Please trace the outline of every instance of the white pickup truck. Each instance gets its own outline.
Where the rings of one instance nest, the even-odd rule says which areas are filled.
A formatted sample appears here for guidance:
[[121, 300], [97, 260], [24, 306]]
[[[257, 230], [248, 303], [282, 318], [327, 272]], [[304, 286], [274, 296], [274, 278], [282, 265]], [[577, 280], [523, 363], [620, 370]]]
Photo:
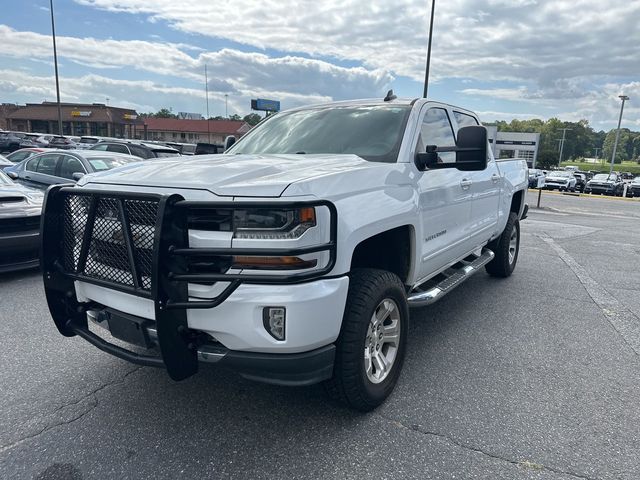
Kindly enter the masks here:
[[267, 118], [221, 155], [146, 161], [82, 178], [76, 186], [53, 186], [47, 192], [42, 225], [42, 264], [47, 301], [56, 326], [65, 337], [79, 335], [104, 351], [137, 364], [164, 367], [175, 381], [194, 375], [203, 362], [229, 366], [247, 378], [283, 385], [305, 385], [324, 381], [329, 394], [360, 410], [374, 409], [391, 393], [399, 377], [407, 345], [411, 308], [433, 303], [483, 267], [491, 275], [508, 278], [517, 263], [520, 233], [519, 221], [526, 216], [527, 166], [523, 160], [495, 161], [488, 145], [486, 132], [474, 112], [425, 99], [401, 100], [389, 93], [385, 99], [341, 102], [294, 109]]

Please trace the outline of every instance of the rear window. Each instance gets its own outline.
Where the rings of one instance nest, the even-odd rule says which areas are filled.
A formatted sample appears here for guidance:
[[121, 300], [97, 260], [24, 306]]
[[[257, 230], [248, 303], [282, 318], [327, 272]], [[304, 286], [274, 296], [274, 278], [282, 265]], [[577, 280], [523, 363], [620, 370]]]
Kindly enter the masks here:
[[158, 150], [154, 150], [154, 152], [155, 156], [159, 158], [163, 158], [179, 156], [179, 153], [175, 151]]
[[98, 140], [99, 139], [82, 137], [80, 140], [80, 143], [87, 144], [93, 144], [98, 143]]

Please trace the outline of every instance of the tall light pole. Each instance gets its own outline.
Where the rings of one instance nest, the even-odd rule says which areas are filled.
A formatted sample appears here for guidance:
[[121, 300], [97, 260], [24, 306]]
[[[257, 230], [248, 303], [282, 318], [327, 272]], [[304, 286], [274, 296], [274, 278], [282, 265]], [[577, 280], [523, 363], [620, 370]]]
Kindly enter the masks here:
[[50, 0], [50, 9], [52, 29], [53, 48], [54, 56], [55, 79], [56, 87], [57, 103], [58, 125], [58, 132], [61, 137], [63, 134], [62, 121], [61, 106], [60, 99], [59, 78], [58, 71], [57, 52], [56, 43], [55, 28], [54, 15], [53, 4], [53, 0]]
[[567, 128], [563, 128], [562, 131], [563, 131], [563, 135], [561, 140], [560, 149], [559, 164], [558, 162], [559, 167], [562, 161], [564, 144], [565, 143], [565, 139], [566, 131], [569, 131], [573, 129]]
[[225, 118], [229, 119], [228, 112], [228, 94], [225, 94]]
[[208, 83], [207, 64], [205, 64], [205, 85], [206, 101], [207, 129], [208, 137], [208, 141], [209, 145], [211, 143], [210, 128], [209, 101], [208, 92]]
[[625, 95], [619, 95], [619, 97], [622, 101], [621, 107], [615, 140], [613, 150], [611, 161], [610, 170], [610, 176], [613, 171], [616, 152], [620, 134], [621, 121], [623, 113], [625, 101], [630, 99]]
[[432, 40], [433, 28], [434, 18], [435, 4], [435, 0], [432, 0], [431, 12], [430, 19], [430, 24], [428, 42], [427, 58], [426, 63], [425, 74], [424, 89], [423, 98], [427, 98], [428, 86], [430, 67], [431, 52]]

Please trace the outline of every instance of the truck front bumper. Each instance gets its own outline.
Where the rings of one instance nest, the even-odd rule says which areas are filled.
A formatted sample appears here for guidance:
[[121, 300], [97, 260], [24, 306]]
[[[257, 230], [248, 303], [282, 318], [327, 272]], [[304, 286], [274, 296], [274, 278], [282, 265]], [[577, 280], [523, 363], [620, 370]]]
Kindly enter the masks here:
[[[296, 353], [267, 353], [230, 350], [219, 343], [210, 342], [197, 347], [197, 358], [201, 364], [213, 364], [235, 371], [247, 379], [284, 386], [308, 386], [328, 379], [332, 377], [335, 354], [335, 345], [331, 344], [308, 351]], [[95, 310], [88, 312], [88, 319], [124, 339], [138, 343], [133, 337], [146, 340], [152, 348], [157, 349], [157, 332], [154, 324], [141, 317], [135, 317], [109, 309], [99, 311]], [[160, 356], [147, 354], [141, 355], [127, 349], [121, 348], [85, 327], [74, 327], [75, 333], [105, 352], [130, 362], [146, 366], [165, 367]], [[122, 332], [126, 330], [122, 325], [117, 325], [117, 321], [138, 325], [142, 331], [130, 333], [130, 338], [123, 337]]]
[[[182, 196], [93, 190], [55, 185], [48, 190], [43, 208], [44, 218], [41, 237], [44, 286], [50, 312], [60, 333], [69, 337], [78, 335], [109, 353], [138, 364], [165, 367], [171, 379], [180, 380], [197, 373], [199, 362], [217, 360], [223, 365], [235, 366], [243, 375], [276, 383], [298, 385], [320, 381], [330, 375], [334, 349], [331, 344], [338, 336], [348, 288], [348, 277], [325, 278], [335, 265], [337, 217], [335, 206], [327, 201], [278, 201], [278, 208], [324, 208], [330, 212], [329, 239], [316, 245], [294, 248], [206, 248], [190, 246], [187, 220], [193, 211], [217, 213], [218, 209], [268, 208], [264, 203], [252, 201], [226, 203], [185, 201]], [[232, 256], [298, 256], [327, 251], [325, 264], [309, 271], [273, 274], [232, 273], [222, 265]], [[106, 313], [114, 318], [107, 323], [114, 338], [143, 347], [157, 347], [158, 355], [140, 354], [107, 341], [90, 330], [87, 322], [91, 312]], [[265, 307], [286, 309], [285, 339], [268, 332]], [[190, 293], [191, 284], [221, 286], [216, 297], [199, 298]], [[155, 332], [155, 339], [150, 338], [151, 329]]]

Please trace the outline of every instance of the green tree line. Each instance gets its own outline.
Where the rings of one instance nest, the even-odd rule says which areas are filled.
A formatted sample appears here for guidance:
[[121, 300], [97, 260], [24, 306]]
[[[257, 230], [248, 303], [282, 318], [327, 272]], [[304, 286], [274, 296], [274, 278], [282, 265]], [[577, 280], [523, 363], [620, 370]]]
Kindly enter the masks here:
[[[208, 118], [211, 120], [224, 120], [243, 121], [247, 123], [252, 126], [256, 125], [258, 123], [262, 120], [261, 116], [255, 113], [251, 113], [242, 117], [238, 114], [234, 114], [227, 118], [220, 116], [216, 116]], [[178, 115], [173, 113], [170, 109], [166, 108], [162, 108], [154, 113], [151, 112], [147, 113], [143, 113], [138, 116], [141, 118], [170, 118], [179, 119]]]
[[[562, 134], [562, 129], [567, 128], [563, 151], [563, 160], [577, 160], [585, 157], [590, 158], [596, 157], [596, 148], [598, 158], [611, 159], [617, 129], [613, 129], [608, 132], [594, 130], [589, 124], [587, 120], [581, 120], [577, 122], [564, 122], [556, 118], [552, 118], [545, 121], [540, 119], [503, 121], [494, 122], [499, 131], [509, 132], [540, 133], [540, 139], [537, 164], [542, 168], [549, 168], [558, 164]], [[624, 127], [620, 132], [620, 137], [616, 153], [615, 163], [631, 160], [640, 162], [640, 132], [632, 131]]]

